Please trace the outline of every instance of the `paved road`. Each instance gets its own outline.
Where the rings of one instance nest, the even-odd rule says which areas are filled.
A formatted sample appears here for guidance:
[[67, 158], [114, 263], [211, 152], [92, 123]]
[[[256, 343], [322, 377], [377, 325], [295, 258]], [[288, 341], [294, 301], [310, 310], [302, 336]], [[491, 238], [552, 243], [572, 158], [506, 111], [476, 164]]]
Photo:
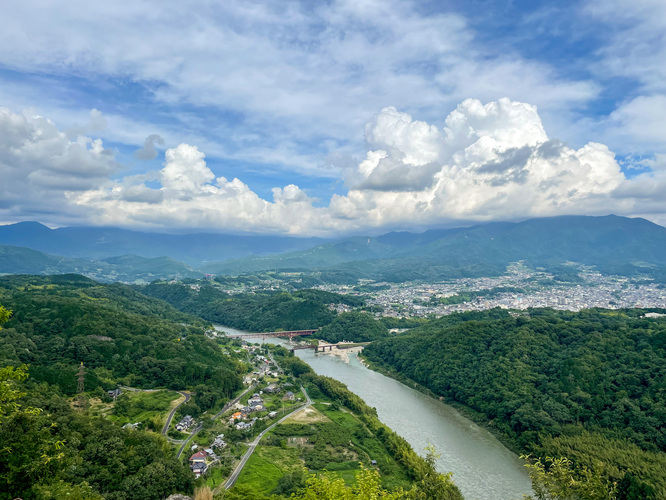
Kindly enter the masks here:
[[190, 394], [181, 391], [177, 391], [181, 395], [185, 396], [185, 400], [180, 403], [174, 407], [168, 416], [165, 424], [162, 430], [162, 434], [166, 436], [172, 419], [175, 413], [179, 407], [183, 404], [187, 403], [191, 398]]
[[177, 454], [177, 458], [180, 458], [181, 455], [187, 445], [192, 438], [201, 430], [203, 426], [200, 423], [192, 432], [190, 435], [183, 443]]
[[227, 402], [221, 410], [211, 418], [215, 419], [219, 418], [221, 415], [227, 411], [234, 405], [246, 394], [255, 388], [257, 384], [253, 384], [237, 397], [233, 400]]
[[[217, 419], [234, 405], [247, 393], [255, 388], [255, 385], [251, 385], [242, 393], [234, 399], [226, 403], [222, 409], [216, 414], [211, 419]], [[183, 443], [177, 454], [177, 458], [179, 458], [187, 445], [202, 428], [201, 424], [195, 428], [187, 439]]]
[[228, 489], [232, 487], [238, 478], [243, 468], [259, 443], [263, 436], [274, 427], [282, 422], [298, 411], [299, 411], [310, 406], [312, 402], [309, 396], [303, 387], [301, 387], [301, 391], [306, 395], [306, 403], [300, 406], [277, 421], [261, 432], [250, 445], [248, 449], [235, 469], [223, 485], [224, 489]]
[[143, 389], [130, 387], [120, 385], [122, 386], [119, 386], [121, 389], [133, 392], [156, 392], [166, 390], [164, 389]]

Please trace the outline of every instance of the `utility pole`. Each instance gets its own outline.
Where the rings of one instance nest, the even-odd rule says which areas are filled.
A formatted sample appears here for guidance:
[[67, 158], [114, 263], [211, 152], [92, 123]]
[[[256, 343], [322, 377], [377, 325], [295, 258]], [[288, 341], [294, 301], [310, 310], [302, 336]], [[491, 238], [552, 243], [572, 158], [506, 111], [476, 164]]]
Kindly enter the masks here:
[[85, 408], [86, 404], [86, 400], [84, 394], [85, 369], [82, 361], [77, 374], [77, 395], [79, 408], [82, 412]]

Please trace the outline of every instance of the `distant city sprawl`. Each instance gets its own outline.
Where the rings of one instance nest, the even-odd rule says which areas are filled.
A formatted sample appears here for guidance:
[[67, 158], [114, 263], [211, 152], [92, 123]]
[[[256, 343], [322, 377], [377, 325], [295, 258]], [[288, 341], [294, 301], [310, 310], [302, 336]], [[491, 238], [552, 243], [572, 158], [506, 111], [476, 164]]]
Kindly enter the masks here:
[[[519, 264], [509, 267], [507, 274], [498, 277], [467, 278], [435, 283], [374, 283], [364, 288], [368, 297], [367, 304], [375, 307], [377, 315], [399, 317], [442, 315], [451, 313], [495, 308], [518, 309], [549, 307], [554, 309], [575, 311], [596, 307], [613, 309], [630, 307], [653, 308], [666, 308], [666, 289], [661, 284], [619, 276], [606, 276], [585, 268], [564, 277], [543, 272], [530, 270]], [[353, 287], [345, 285], [320, 285], [320, 289], [342, 293], [353, 293]]]

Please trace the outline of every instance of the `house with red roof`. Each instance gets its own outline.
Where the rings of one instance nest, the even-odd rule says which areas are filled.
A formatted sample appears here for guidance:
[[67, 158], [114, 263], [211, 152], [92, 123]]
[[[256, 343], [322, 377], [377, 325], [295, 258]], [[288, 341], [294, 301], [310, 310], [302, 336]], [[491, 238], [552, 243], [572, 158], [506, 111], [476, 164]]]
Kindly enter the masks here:
[[203, 450], [200, 451], [192, 454], [189, 460], [190, 464], [199, 463], [205, 463], [206, 461], [207, 453]]

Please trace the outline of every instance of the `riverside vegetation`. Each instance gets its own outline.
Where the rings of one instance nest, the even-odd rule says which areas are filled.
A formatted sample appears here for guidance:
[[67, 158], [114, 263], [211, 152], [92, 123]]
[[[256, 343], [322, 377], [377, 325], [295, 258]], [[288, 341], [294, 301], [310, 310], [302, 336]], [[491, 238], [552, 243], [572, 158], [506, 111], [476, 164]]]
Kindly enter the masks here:
[[[0, 279], [0, 318], [0, 342], [3, 367], [0, 371], [0, 499], [158, 499], [174, 492], [192, 493], [195, 486], [194, 476], [161, 435], [157, 413], [165, 412], [176, 394], [171, 391], [123, 394], [113, 403], [104, 392], [121, 384], [145, 388], [189, 389], [197, 393], [187, 406], [195, 413], [220, 405], [240, 389], [240, 378], [251, 366], [236, 356], [229, 339], [210, 339], [205, 335], [208, 325], [198, 318], [180, 312], [161, 301], [146, 297], [124, 285], [102, 285], [77, 275], [47, 277], [15, 276]], [[325, 498], [316, 493], [325, 487], [331, 498], [368, 498], [378, 495], [395, 499], [440, 498], [457, 500], [463, 498], [447, 476], [436, 473], [431, 460], [419, 458], [407, 443], [377, 420], [373, 410], [336, 381], [316, 376], [309, 366], [278, 347], [274, 355], [279, 364], [328, 404], [318, 407], [330, 423], [296, 428], [296, 434], [314, 442], [312, 449], [306, 447], [298, 462], [312, 470], [328, 469], [333, 473], [313, 477], [295, 470], [280, 477], [271, 498], [282, 498], [292, 492], [300, 498]], [[243, 485], [222, 494], [229, 498], [260, 498], [263, 492], [243, 491]], [[76, 396], [77, 371], [83, 362], [85, 394]], [[381, 475], [374, 470], [360, 468], [355, 458], [369, 465], [371, 455], [381, 465]], [[143, 419], [145, 430], [122, 430], [119, 424]], [[114, 409], [108, 417], [97, 411], [100, 400]], [[272, 438], [279, 446], [280, 432], [293, 434], [294, 427], [272, 432]]]
[[[363, 342], [371, 341], [390, 336], [386, 325], [364, 311], [366, 301], [361, 297], [346, 295], [311, 289], [298, 290], [293, 292], [253, 293], [229, 295], [208, 282], [197, 282], [194, 287], [184, 284], [172, 284], [164, 282], [159, 282], [136, 288], [140, 292], [151, 297], [164, 300], [184, 313], [196, 315], [209, 321], [245, 331], [262, 332], [322, 328], [313, 336], [332, 342], [346, 341]], [[331, 304], [346, 306], [350, 311], [339, 314], [331, 308]]]
[[[450, 475], [437, 473], [434, 467], [434, 457], [431, 452], [426, 458], [420, 457], [404, 439], [379, 421], [376, 412], [343, 384], [334, 379], [316, 374], [309, 365], [282, 347], [276, 346], [271, 349], [279, 365], [305, 385], [311, 397], [319, 401], [316, 408], [328, 422], [311, 425], [282, 425], [273, 430], [267, 440], [269, 445], [279, 444], [283, 436], [302, 436], [314, 444], [313, 448], [304, 452], [303, 459], [308, 468], [318, 470], [325, 467], [330, 473], [310, 479], [303, 479], [299, 474], [283, 476], [276, 488], [277, 492], [294, 492], [298, 498], [377, 498], [373, 495], [397, 499], [421, 499], [462, 500], [462, 495], [451, 479]], [[381, 474], [359, 468], [358, 461], [343, 458], [351, 450], [367, 467], [369, 459], [374, 459]], [[247, 498], [261, 498], [260, 491], [246, 491]], [[305, 484], [305, 489], [297, 490], [292, 486], [300, 480]], [[284, 491], [290, 483], [293, 489]]]
[[[646, 311], [638, 309], [613, 311], [587, 310], [576, 313], [539, 309], [517, 316], [501, 310], [451, 315], [428, 323], [404, 335], [375, 342], [363, 350], [366, 359], [397, 377], [415, 381], [439, 396], [475, 411], [478, 419], [485, 421], [518, 449], [539, 459], [531, 469], [536, 482], [535, 493], [542, 486], [553, 494], [552, 498], [584, 498], [657, 499], [666, 498], [666, 335], [666, 317], [645, 317]], [[580, 491], [576, 491], [572, 484], [580, 484]]]

